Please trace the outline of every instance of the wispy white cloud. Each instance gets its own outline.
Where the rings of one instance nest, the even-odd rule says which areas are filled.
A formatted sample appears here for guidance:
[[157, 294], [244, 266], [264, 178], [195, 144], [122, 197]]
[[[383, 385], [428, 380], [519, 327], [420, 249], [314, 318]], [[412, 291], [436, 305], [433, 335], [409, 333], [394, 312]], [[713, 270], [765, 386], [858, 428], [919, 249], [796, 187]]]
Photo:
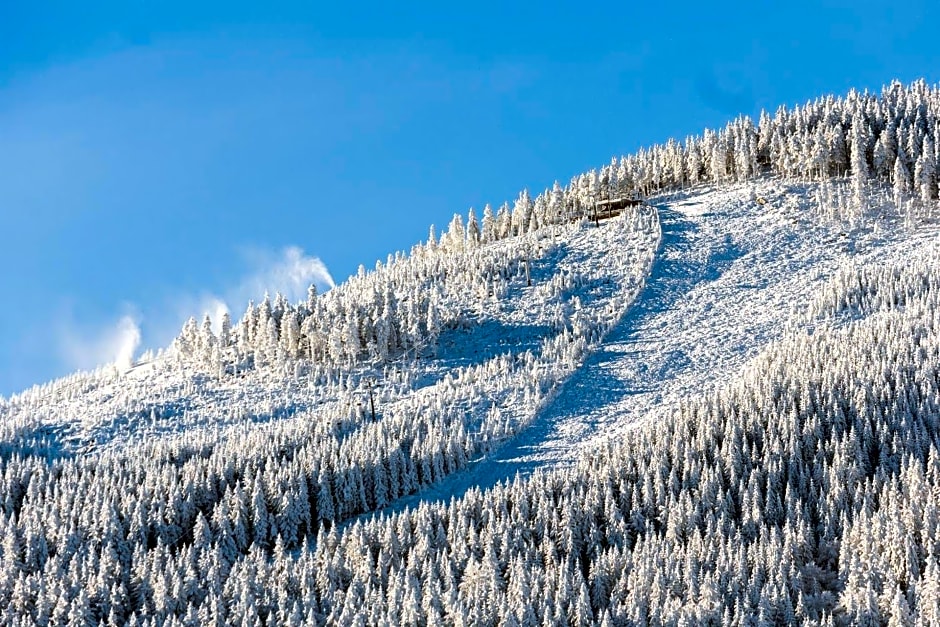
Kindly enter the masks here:
[[115, 321], [110, 321], [99, 328], [80, 327], [68, 317], [59, 327], [60, 352], [63, 360], [69, 367], [77, 369], [90, 369], [101, 365], [112, 364], [123, 371], [133, 365], [135, 355], [141, 343], [142, 336], [137, 315], [129, 313], [121, 316]]
[[277, 292], [283, 295], [291, 302], [297, 302], [306, 298], [308, 288], [312, 284], [322, 291], [335, 287], [335, 283], [325, 264], [317, 257], [306, 255], [300, 247], [291, 246], [277, 252], [255, 248], [244, 250], [243, 255], [250, 269], [243, 277], [215, 292], [204, 292], [197, 295], [182, 294], [174, 296], [175, 306], [171, 322], [175, 334], [183, 322], [191, 316], [201, 318], [208, 314], [212, 319], [216, 332], [223, 313], [229, 312], [233, 317], [239, 315], [250, 300], [258, 301], [266, 294], [273, 297]]
[[300, 247], [292, 246], [279, 251], [252, 249], [243, 254], [250, 268], [243, 277], [216, 291], [208, 291], [197, 294], [174, 293], [164, 308], [153, 307], [144, 313], [137, 307], [125, 307], [129, 312], [96, 326], [76, 323], [70, 314], [62, 316], [58, 334], [61, 359], [68, 368], [88, 369], [107, 364], [114, 364], [120, 369], [126, 369], [133, 365], [142, 345], [152, 348], [166, 347], [178, 333], [185, 321], [191, 316], [200, 319], [208, 314], [213, 322], [214, 331], [218, 332], [223, 314], [228, 312], [237, 319], [249, 300], [259, 301], [266, 294], [282, 293], [291, 303], [305, 299], [309, 285], [315, 284], [320, 292], [334, 287], [335, 283], [325, 264], [317, 257], [306, 255]]
[[239, 300], [256, 299], [266, 292], [270, 293], [279, 292], [293, 302], [305, 298], [309, 284], [316, 284], [319, 289], [335, 287], [335, 283], [326, 266], [319, 258], [308, 256], [299, 247], [292, 246], [274, 254], [268, 251], [256, 250], [247, 251], [246, 255], [256, 269], [251, 275], [245, 278], [229, 297]]

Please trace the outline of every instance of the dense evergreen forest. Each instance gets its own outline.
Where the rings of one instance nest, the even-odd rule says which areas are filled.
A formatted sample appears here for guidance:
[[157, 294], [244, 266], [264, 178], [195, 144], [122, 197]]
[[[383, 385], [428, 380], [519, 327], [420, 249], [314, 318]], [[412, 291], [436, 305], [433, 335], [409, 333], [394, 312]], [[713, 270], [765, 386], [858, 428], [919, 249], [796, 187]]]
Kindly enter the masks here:
[[[902, 237], [931, 228], [936, 209], [940, 86], [891, 84], [879, 94], [850, 93], [731, 122], [723, 129], [649, 148], [502, 207], [452, 217], [447, 229], [325, 293], [294, 304], [279, 296], [248, 304], [241, 320], [189, 320], [171, 347], [145, 358], [129, 373], [106, 368], [35, 387], [0, 404], [0, 621], [7, 625], [244, 625], [357, 624], [576, 625], [742, 624], [940, 625], [940, 268], [935, 240], [906, 262], [848, 264], [797, 311], [787, 336], [765, 347], [740, 376], [628, 431], [574, 464], [385, 515], [365, 516], [456, 473], [525, 429], [642, 295], [663, 236], [658, 209], [675, 193], [695, 194], [760, 180], [780, 180], [809, 189], [815, 200], [809, 225], [886, 223]], [[592, 221], [596, 201], [625, 196], [649, 201], [599, 224]], [[140, 425], [118, 445], [106, 438], [128, 425]], [[87, 422], [81, 443], [66, 435]]]

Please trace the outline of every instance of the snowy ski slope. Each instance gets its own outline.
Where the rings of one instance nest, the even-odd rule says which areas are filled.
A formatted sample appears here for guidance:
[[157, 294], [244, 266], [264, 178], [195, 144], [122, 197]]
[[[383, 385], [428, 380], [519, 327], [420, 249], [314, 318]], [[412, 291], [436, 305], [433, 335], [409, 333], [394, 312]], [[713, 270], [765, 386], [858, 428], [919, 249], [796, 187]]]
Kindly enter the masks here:
[[[874, 214], [853, 224], [820, 218], [815, 185], [794, 185], [770, 178], [737, 185], [706, 187], [651, 199], [662, 236], [628, 241], [623, 219], [550, 228], [525, 236], [531, 255], [531, 287], [521, 271], [512, 276], [503, 298], [486, 304], [470, 295], [455, 304], [468, 322], [443, 332], [435, 359], [410, 361], [403, 357], [380, 370], [368, 364], [351, 369], [340, 391], [307, 381], [302, 368], [289, 373], [261, 370], [219, 381], [203, 373], [180, 371], [160, 359], [121, 373], [107, 371], [73, 376], [0, 403], [0, 424], [14, 428], [3, 444], [16, 447], [16, 439], [43, 439], [50, 455], [76, 456], [116, 450], [161, 438], [227, 440], [253, 428], [341, 418], [364, 420], [367, 381], [375, 381], [375, 392], [382, 414], [407, 421], [408, 412], [448, 399], [454, 410], [477, 416], [471, 424], [483, 424], [495, 406], [509, 427], [465, 468], [386, 507], [386, 512], [431, 499], [445, 499], [544, 467], [574, 462], [585, 450], [710, 388], [734, 377], [762, 347], [794, 325], [812, 324], [803, 313], [819, 287], [841, 267], [871, 259], [896, 260], [912, 254], [937, 236], [932, 228], [911, 228]], [[501, 358], [517, 359], [536, 352], [552, 336], [560, 315], [571, 317], [577, 306], [594, 313], [601, 336], [591, 336], [586, 356], [570, 364], [547, 364], [547, 389], [520, 372], [497, 382], [480, 375]], [[495, 246], [518, 246], [505, 241]]]
[[660, 216], [662, 241], [645, 287], [630, 310], [525, 431], [465, 470], [417, 494], [405, 497], [385, 510], [396, 511], [425, 501], [458, 497], [471, 488], [485, 488], [541, 468], [573, 463], [588, 449], [643, 421], [666, 415], [683, 399], [699, 398], [701, 393], [733, 379], [766, 344], [796, 326], [812, 326], [805, 312], [820, 287], [841, 268], [873, 261], [896, 261], [925, 251], [924, 243], [940, 241], [932, 224], [906, 228], [897, 218], [883, 218], [876, 212], [854, 223], [820, 220], [815, 186], [786, 184], [774, 178], [737, 185], [706, 188], [650, 199]]
[[[345, 439], [357, 429], [367, 431], [370, 386], [382, 420], [415, 421], [428, 407], [470, 415], [467, 427], [481, 430], [495, 409], [505, 425], [492, 434], [475, 433], [485, 441], [527, 423], [553, 390], [599, 342], [601, 335], [621, 318], [641, 290], [658, 247], [659, 233], [655, 212], [641, 207], [632, 214], [595, 225], [588, 223], [546, 227], [537, 232], [491, 244], [496, 253], [505, 248], [512, 255], [524, 249], [527, 261], [514, 263], [492, 298], [466, 291], [447, 301], [455, 323], [441, 332], [434, 358], [415, 359], [406, 353], [385, 365], [363, 364], [350, 366], [338, 376], [317, 377], [303, 361], [285, 368], [260, 367], [236, 377], [224, 377], [179, 365], [169, 355], [142, 363], [123, 373], [106, 368], [41, 386], [0, 405], [0, 424], [12, 430], [5, 444], [31, 446], [39, 440], [48, 455], [71, 456], [118, 450], [163, 439], [189, 441], [195, 436], [212, 442], [241, 437], [245, 429], [337, 422], [337, 438]], [[637, 230], [634, 219], [648, 225]]]

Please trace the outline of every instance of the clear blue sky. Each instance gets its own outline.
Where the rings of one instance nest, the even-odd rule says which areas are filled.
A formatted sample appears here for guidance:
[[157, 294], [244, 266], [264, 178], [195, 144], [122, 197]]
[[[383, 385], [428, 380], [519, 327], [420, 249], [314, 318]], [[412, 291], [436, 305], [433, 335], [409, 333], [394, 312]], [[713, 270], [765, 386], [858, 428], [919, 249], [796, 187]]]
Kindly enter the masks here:
[[165, 344], [187, 314], [199, 314], [206, 303], [221, 298], [239, 315], [249, 295], [290, 282], [287, 246], [321, 259], [338, 280], [424, 238], [431, 222], [443, 226], [454, 212], [511, 199], [523, 186], [535, 191], [645, 145], [700, 132], [736, 116], [854, 88], [878, 89], [890, 79], [938, 81], [940, 52], [935, 43], [940, 11], [934, 1], [715, 4], [711, 2], [585, 3], [383, 3], [289, 2], [34, 2], [0, 1], [0, 394], [8, 394], [101, 360], [122, 315], [139, 324], [145, 348]]

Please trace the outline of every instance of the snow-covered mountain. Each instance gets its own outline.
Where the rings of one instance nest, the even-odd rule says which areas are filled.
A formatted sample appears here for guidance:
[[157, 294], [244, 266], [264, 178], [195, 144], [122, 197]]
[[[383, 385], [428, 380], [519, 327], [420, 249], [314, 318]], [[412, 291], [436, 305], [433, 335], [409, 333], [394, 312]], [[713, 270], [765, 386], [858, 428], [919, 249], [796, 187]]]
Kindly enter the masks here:
[[933, 624], [940, 621], [940, 340], [937, 181], [940, 87], [892, 84], [881, 93], [829, 97], [753, 121], [740, 117], [722, 130], [645, 150], [499, 209], [454, 216], [446, 230], [337, 287], [294, 304], [278, 296], [248, 306], [241, 320], [188, 322], [173, 345], [125, 370], [110, 366], [42, 385], [0, 402], [0, 616], [5, 624], [791, 624]]

